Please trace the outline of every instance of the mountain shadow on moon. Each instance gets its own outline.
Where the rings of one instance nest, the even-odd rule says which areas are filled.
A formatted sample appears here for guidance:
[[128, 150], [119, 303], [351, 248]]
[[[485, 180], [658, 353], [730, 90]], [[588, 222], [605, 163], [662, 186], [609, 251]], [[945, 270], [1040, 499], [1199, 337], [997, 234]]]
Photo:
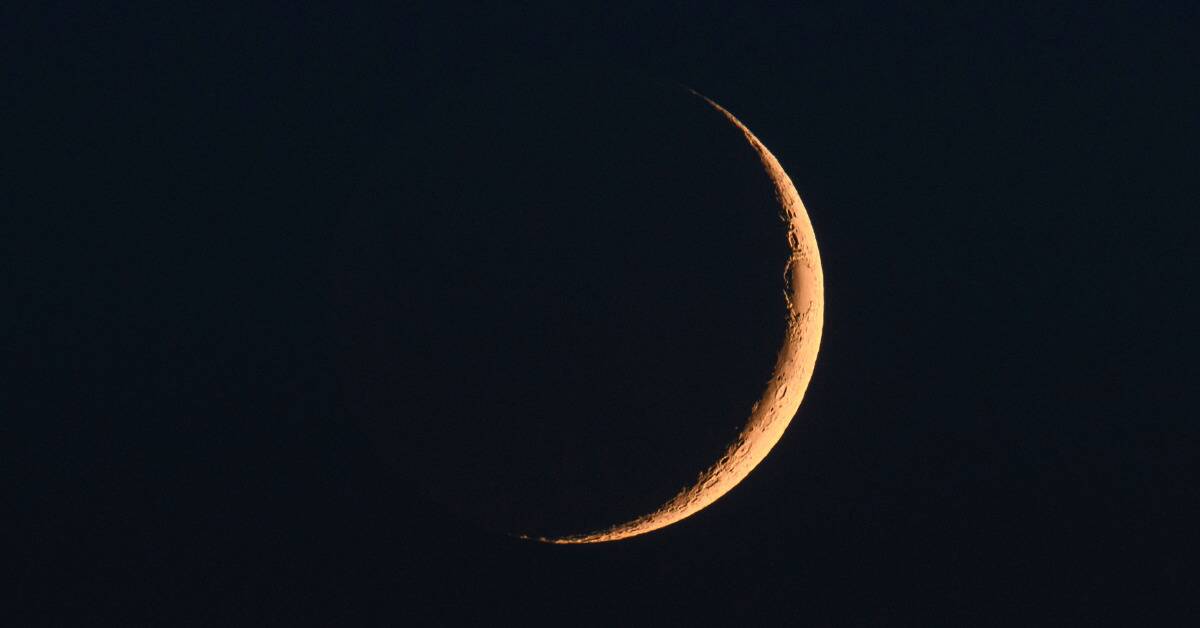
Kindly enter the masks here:
[[398, 501], [419, 490], [492, 530], [557, 536], [593, 530], [640, 515], [661, 505], [718, 458], [743, 425], [770, 376], [785, 329], [784, 270], [789, 251], [773, 188], [745, 137], [705, 103], [680, 87], [625, 77], [508, 72], [445, 82], [397, 104], [397, 121], [381, 128], [372, 157], [346, 207], [334, 259], [341, 377], [348, 401], [381, 455], [396, 468]]

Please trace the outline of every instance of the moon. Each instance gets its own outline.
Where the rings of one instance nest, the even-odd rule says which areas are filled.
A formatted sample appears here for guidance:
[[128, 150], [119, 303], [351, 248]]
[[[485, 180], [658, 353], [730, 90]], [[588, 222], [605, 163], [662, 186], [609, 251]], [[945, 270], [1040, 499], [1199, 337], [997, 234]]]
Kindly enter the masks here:
[[753, 405], [747, 423], [716, 463], [701, 472], [693, 485], [685, 488], [657, 509], [643, 516], [593, 532], [559, 537], [521, 537], [553, 544], [588, 544], [622, 540], [669, 526], [698, 512], [716, 501], [740, 483], [768, 454], [780, 439], [799, 408], [813, 373], [822, 333], [824, 310], [823, 272], [815, 236], [810, 219], [793, 183], [776, 158], [746, 126], [722, 106], [693, 90], [689, 90], [722, 115], [741, 132], [758, 157], [775, 190], [781, 220], [785, 223], [790, 255], [783, 272], [787, 322], [786, 334], [771, 377], [760, 400]]

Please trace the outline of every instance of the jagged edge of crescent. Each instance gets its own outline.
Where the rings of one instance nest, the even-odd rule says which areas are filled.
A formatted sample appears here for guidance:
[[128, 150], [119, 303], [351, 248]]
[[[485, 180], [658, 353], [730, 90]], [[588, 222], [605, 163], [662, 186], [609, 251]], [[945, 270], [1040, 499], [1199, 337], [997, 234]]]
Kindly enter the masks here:
[[747, 424], [717, 462], [699, 474], [696, 483], [683, 489], [655, 511], [632, 520], [590, 533], [549, 538], [518, 535], [522, 538], [554, 544], [586, 544], [621, 540], [663, 528], [690, 516], [716, 501], [744, 479], [767, 455], [779, 440], [798, 410], [811, 378], [821, 339], [824, 314], [824, 296], [823, 273], [815, 236], [808, 214], [792, 182], [775, 157], [749, 129], [727, 110], [709, 98], [689, 88], [690, 92], [706, 102], [740, 130], [759, 158], [775, 188], [781, 218], [787, 226], [787, 237], [791, 253], [784, 270], [784, 292], [788, 318], [785, 340], [778, 354], [773, 374], [761, 399], [753, 405]]

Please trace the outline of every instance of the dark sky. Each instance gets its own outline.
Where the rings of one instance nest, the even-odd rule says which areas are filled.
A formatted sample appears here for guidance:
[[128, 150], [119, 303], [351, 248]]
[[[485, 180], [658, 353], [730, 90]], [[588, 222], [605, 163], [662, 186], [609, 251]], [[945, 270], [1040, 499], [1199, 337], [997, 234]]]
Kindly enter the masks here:
[[[1195, 9], [1169, 4], [1120, 11], [1090, 6], [939, 12], [893, 7], [834, 10], [703, 8], [688, 2], [658, 9], [430, 10], [309, 4], [232, 12], [72, 4], [2, 10], [0, 277], [7, 288], [1, 386], [5, 560], [22, 625], [391, 625], [426, 622], [760, 623], [821, 626], [1182, 625], [1196, 610], [1195, 485], [1184, 472], [1200, 448], [1191, 397], [1197, 126]], [[773, 453], [742, 485], [699, 515], [641, 539], [588, 547], [549, 547], [501, 534], [527, 525], [566, 531], [643, 511], [712, 462], [762, 388], [781, 336], [783, 238], [766, 180], [738, 135], [676, 85], [689, 85], [730, 109], [780, 158], [808, 207], [822, 252], [828, 301], [820, 360], [800, 413]]]

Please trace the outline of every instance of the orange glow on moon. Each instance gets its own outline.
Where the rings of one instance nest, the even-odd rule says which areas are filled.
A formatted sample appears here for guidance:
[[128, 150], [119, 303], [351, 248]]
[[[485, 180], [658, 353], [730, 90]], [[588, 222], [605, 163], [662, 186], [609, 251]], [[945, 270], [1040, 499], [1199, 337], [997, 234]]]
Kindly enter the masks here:
[[791, 255], [784, 269], [785, 295], [788, 322], [785, 340], [779, 352], [773, 374], [761, 399], [753, 405], [748, 422], [718, 461], [699, 475], [695, 484], [681, 491], [656, 510], [641, 517], [594, 532], [553, 538], [540, 537], [535, 540], [557, 544], [586, 544], [626, 539], [668, 526], [694, 514], [716, 501], [744, 479], [767, 455], [780, 439], [797, 411], [810, 381], [817, 356], [822, 332], [824, 308], [823, 273], [814, 232], [806, 210], [792, 182], [772, 153], [733, 115], [710, 99], [693, 91], [741, 131], [758, 156], [775, 187], [781, 218], [786, 224]]

